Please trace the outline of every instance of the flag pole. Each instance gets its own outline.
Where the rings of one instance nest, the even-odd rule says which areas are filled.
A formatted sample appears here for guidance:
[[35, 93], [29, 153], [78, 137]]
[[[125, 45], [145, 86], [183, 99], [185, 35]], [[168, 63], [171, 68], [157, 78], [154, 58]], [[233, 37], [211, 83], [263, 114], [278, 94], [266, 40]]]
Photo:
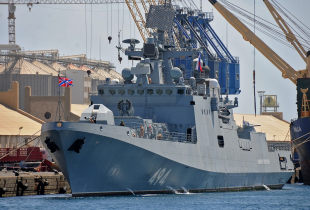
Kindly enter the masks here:
[[[60, 86], [58, 83], [59, 88], [59, 92], [58, 90], [59, 96], [58, 104], [57, 111], [59, 108], [59, 120], [58, 121], [62, 120], [61, 119], [60, 110], [60, 102], [61, 104], [60, 99]], [[60, 69], [59, 67], [58, 76], [58, 80], [60, 76]]]
[[[59, 118], [58, 120], [60, 123], [61, 119], [61, 109], [62, 109], [64, 116], [64, 120], [68, 119], [66, 118], [66, 114], [61, 102], [60, 97], [60, 86], [64, 84], [60, 83], [59, 84], [60, 78], [60, 69], [59, 67], [58, 76], [58, 83], [59, 89], [58, 94], [59, 92], [59, 97], [57, 109], [55, 119], [56, 122], [57, 115], [57, 111], [59, 115], [58, 114]], [[65, 79], [67, 78], [62, 78], [62, 80]]]

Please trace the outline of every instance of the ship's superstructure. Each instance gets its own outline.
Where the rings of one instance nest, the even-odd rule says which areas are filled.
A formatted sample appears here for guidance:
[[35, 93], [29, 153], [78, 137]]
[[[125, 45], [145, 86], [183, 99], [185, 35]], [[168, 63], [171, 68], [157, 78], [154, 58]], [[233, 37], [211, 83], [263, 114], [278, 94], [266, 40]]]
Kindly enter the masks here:
[[[132, 39], [123, 41], [130, 44], [126, 51], [126, 55], [142, 59], [135, 67], [122, 70], [124, 85], [112, 80], [109, 84], [98, 86], [98, 95], [92, 95], [90, 107], [84, 111], [78, 123], [70, 122], [59, 122], [45, 123], [42, 127], [41, 141], [50, 151], [53, 158], [64, 174], [69, 182], [74, 196], [139, 193], [169, 193], [173, 189], [186, 189], [193, 192], [198, 191], [211, 191], [221, 189], [247, 189], [260, 188], [264, 185], [276, 188], [281, 188], [294, 172], [289, 150], [281, 150], [277, 148], [268, 148], [265, 135], [255, 131], [255, 126], [245, 122], [242, 128], [237, 126], [233, 118], [233, 109], [239, 105], [236, 97], [232, 102], [227, 96], [221, 97], [220, 85], [216, 79], [202, 78], [198, 69], [194, 74], [199, 76], [184, 80], [182, 71], [172, 65], [171, 59], [186, 56], [197, 56], [198, 52], [191, 50], [176, 50], [170, 45], [165, 44], [164, 31], [158, 30], [144, 45], [142, 50], [134, 48], [138, 40]], [[193, 62], [194, 67], [200, 60]], [[137, 82], [132, 82], [135, 75]]]

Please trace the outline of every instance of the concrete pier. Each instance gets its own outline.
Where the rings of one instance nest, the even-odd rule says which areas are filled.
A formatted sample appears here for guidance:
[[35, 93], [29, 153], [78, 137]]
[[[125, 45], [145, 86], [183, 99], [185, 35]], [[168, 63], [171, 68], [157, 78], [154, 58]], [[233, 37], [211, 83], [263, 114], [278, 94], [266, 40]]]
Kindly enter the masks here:
[[44, 194], [71, 194], [71, 189], [68, 183], [62, 173], [56, 174], [53, 172], [26, 172], [20, 171], [19, 176], [15, 176], [15, 174], [11, 171], [0, 171], [0, 196], [5, 197], [33, 195]]

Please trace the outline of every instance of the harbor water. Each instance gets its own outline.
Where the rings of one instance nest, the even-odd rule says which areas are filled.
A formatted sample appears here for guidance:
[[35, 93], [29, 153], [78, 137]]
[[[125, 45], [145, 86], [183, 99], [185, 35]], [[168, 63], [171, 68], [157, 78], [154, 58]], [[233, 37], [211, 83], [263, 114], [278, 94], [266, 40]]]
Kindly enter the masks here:
[[309, 198], [310, 190], [310, 186], [298, 184], [287, 184], [280, 190], [270, 190], [248, 191], [200, 193], [169, 194], [163, 195], [142, 195], [120, 196], [88, 197], [71, 197], [71, 195], [48, 195], [30, 196], [14, 197], [0, 198], [0, 209], [15, 209], [56, 209], [54, 210], [65, 209], [67, 210], [76, 209], [146, 209], [150, 210], [155, 209], [165, 209], [174, 210], [184, 209], [188, 210], [193, 209], [264, 209], [310, 209], [310, 202]]

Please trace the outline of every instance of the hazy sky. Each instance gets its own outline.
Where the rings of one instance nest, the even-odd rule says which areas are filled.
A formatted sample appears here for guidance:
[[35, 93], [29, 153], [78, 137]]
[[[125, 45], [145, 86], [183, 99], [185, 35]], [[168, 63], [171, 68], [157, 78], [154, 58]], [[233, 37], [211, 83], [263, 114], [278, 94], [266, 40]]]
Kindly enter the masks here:
[[[119, 73], [124, 68], [132, 65], [132, 62], [127, 61], [124, 55], [122, 65], [117, 60], [117, 50], [115, 47], [118, 43], [117, 32], [122, 29], [121, 36], [125, 39], [135, 37], [142, 41], [139, 33], [133, 22], [126, 4], [110, 4], [86, 5], [86, 18], [85, 15], [85, 5], [63, 5], [55, 4], [53, 5], [34, 5], [30, 13], [26, 5], [17, 5], [15, 16], [16, 16], [16, 43], [21, 46], [24, 50], [41, 50], [58, 49], [61, 55], [84, 54], [94, 59], [108, 60], [115, 64]], [[241, 35], [231, 26], [226, 27], [226, 21], [213, 7], [208, 0], [203, 0], [202, 5], [205, 12], [214, 12], [214, 20], [211, 25], [226, 46], [226, 39], [228, 39], [228, 48], [233, 56], [238, 56], [240, 60], [240, 65], [241, 93], [239, 96], [239, 108], [235, 109], [235, 113], [241, 113], [254, 114], [253, 89], [252, 70], [253, 72], [253, 46], [248, 42], [244, 41]], [[281, 72], [268, 61], [263, 55], [256, 51], [256, 90], [261, 90], [266, 91], [266, 94], [273, 94], [278, 95], [278, 101], [280, 105], [279, 111], [284, 112], [284, 119], [288, 121], [297, 117], [296, 104], [296, 87], [290, 80], [282, 78]], [[296, 51], [277, 42], [257, 32], [260, 38], [269, 46], [292, 66], [295, 70], [305, 69], [306, 65]], [[286, 8], [306, 25], [310, 27], [309, 11], [310, 5], [310, 0], [277, 0]], [[0, 44], [8, 44], [8, 9], [7, 5], [0, 5]], [[274, 20], [262, 0], [256, 0], [256, 14], [264, 19], [276, 24]], [[233, 3], [249, 11], [254, 12], [254, 0], [234, 0]], [[110, 45], [107, 39], [108, 35], [112, 35], [112, 41]], [[259, 113], [259, 99], [257, 96], [257, 113]], [[201, 1], [193, 0], [199, 6]], [[112, 16], [112, 30], [111, 27], [111, 14]], [[86, 40], [87, 42], [87, 53], [86, 50]], [[231, 99], [236, 96], [230, 96]]]

